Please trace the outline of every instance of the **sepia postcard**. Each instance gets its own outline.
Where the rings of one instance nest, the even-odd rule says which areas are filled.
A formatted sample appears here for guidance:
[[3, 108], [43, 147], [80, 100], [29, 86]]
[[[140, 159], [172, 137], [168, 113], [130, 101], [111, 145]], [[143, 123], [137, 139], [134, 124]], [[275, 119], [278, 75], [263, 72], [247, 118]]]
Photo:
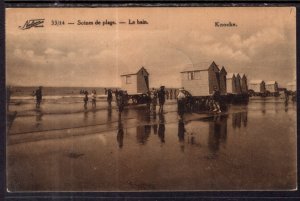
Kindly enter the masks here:
[[71, 8], [5, 8], [6, 58], [6, 107], [7, 111], [6, 134], [6, 187], [8, 192], [75, 192], [190, 191], [297, 191], [297, 105], [296, 74], [296, 7], [119, 7]]

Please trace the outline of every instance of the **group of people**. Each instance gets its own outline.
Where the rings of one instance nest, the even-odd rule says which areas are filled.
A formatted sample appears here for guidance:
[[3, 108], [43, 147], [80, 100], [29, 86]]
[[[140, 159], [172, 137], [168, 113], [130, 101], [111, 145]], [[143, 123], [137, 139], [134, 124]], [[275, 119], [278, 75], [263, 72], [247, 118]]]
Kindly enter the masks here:
[[173, 99], [174, 97], [174, 100], [177, 96], [178, 98], [178, 92], [179, 94], [178, 90], [174, 89], [170, 89], [165, 91], [165, 95], [166, 99]]
[[[91, 97], [92, 107], [95, 108], [96, 106], [96, 98], [97, 98], [96, 94], [96, 90], [92, 90]], [[87, 109], [88, 99], [89, 101], [89, 95], [88, 91], [84, 90], [86, 91], [81, 92], [84, 94], [84, 100], [83, 98], [84, 104], [84, 108]]]
[[[162, 86], [157, 90], [153, 88], [148, 92], [147, 103], [152, 114], [154, 114], [156, 113], [156, 109], [157, 103], [159, 106], [159, 113], [163, 113], [163, 108], [165, 103], [166, 97], [165, 87], [163, 86]], [[120, 116], [122, 112], [124, 108], [124, 107], [128, 102], [128, 95], [126, 91], [118, 90], [116, 89], [114, 92], [110, 89], [108, 89], [107, 92], [107, 101], [109, 106], [111, 106], [112, 97], [112, 93], [115, 93], [115, 98], [119, 113]]]
[[[150, 124], [150, 113], [146, 114], [142, 112], [140, 114], [138, 111], [137, 116], [141, 115], [144, 117], [140, 118], [149, 123], [146, 124], [137, 126], [136, 134], [136, 138], [139, 144], [145, 144], [151, 133], [151, 126], [153, 130], [153, 132], [160, 140], [161, 144], [165, 144], [165, 133], [166, 129], [165, 124], [165, 119], [164, 114], [160, 114], [158, 115], [159, 119], [158, 123]], [[118, 119], [117, 136], [117, 142], [120, 149], [123, 147], [124, 133], [124, 126], [121, 118]], [[182, 136], [185, 133], [181, 133], [179, 134], [182, 140]], [[184, 132], [182, 128], [179, 132]]]
[[[219, 113], [221, 113], [221, 101], [222, 103], [220, 91], [215, 86], [212, 94], [206, 101], [205, 105], [208, 110], [212, 112]], [[189, 94], [189, 93], [182, 88], [178, 90], [180, 91], [179, 92], [177, 98], [178, 108], [177, 110], [179, 115], [181, 119], [183, 115], [187, 108], [191, 107], [192, 101], [188, 98]]]
[[[152, 88], [148, 93], [149, 100], [148, 103], [151, 113], [154, 114], [156, 113], [156, 109], [157, 103], [159, 106], [159, 113], [163, 113], [164, 107], [165, 102], [167, 97], [166, 94], [167, 93], [164, 86], [162, 86], [158, 89]], [[128, 100], [128, 95], [126, 91], [118, 90], [117, 88], [114, 92], [112, 89], [105, 89], [105, 94], [106, 92], [108, 105], [110, 108], [113, 98], [113, 93], [115, 94], [115, 98], [118, 109], [120, 116]], [[183, 88], [180, 88], [177, 97], [178, 113], [181, 119], [185, 111], [186, 101], [186, 94]], [[221, 112], [220, 103], [220, 93], [215, 86], [214, 90], [210, 104], [213, 111], [218, 113]], [[42, 87], [40, 86], [37, 90], [32, 93], [36, 98], [36, 108], [39, 108], [42, 101]], [[86, 109], [88, 104], [89, 98], [89, 94], [87, 90], [81, 90], [80, 93], [84, 95], [83, 102], [84, 100], [84, 108]], [[97, 97], [95, 88], [90, 96], [93, 108], [97, 107], [96, 106], [96, 99]], [[173, 91], [169, 92], [169, 94]]]
[[157, 90], [153, 88], [149, 91], [150, 103], [150, 110], [154, 115], [156, 112], [156, 108], [158, 102], [159, 104], [159, 113], [163, 113], [163, 108], [165, 103], [166, 97], [166, 93], [165, 88], [166, 87], [162, 86]]
[[[117, 89], [113, 91], [112, 89], [106, 89], [105, 87], [105, 93], [107, 96], [107, 102], [109, 107], [113, 106], [112, 105], [113, 95], [114, 92], [116, 102], [119, 112], [120, 116], [122, 112], [127, 101], [127, 92], [125, 91], [119, 90]], [[83, 99], [84, 103], [84, 107], [86, 110], [89, 99], [89, 95], [88, 91], [85, 90], [80, 92], [80, 93], [84, 94], [84, 98]], [[92, 105], [95, 109], [96, 105], [96, 98], [97, 98], [96, 94], [96, 90], [93, 90], [90, 97], [91, 99]]]
[[213, 112], [221, 113], [221, 109], [220, 105], [221, 101], [221, 96], [220, 91], [216, 88], [218, 87], [214, 87], [214, 90], [212, 96], [211, 105], [210, 107]]

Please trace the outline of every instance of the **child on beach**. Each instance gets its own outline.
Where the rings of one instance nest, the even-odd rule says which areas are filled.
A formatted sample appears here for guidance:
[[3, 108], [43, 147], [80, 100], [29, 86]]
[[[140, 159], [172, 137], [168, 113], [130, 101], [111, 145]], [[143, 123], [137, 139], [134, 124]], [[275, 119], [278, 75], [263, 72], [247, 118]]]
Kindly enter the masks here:
[[93, 90], [91, 95], [92, 101], [92, 107], [96, 107], [96, 90]]
[[150, 110], [154, 116], [155, 112], [156, 113], [157, 98], [157, 93], [155, 89], [153, 87], [152, 90], [150, 92], [151, 104], [151, 108]]
[[87, 109], [88, 97], [88, 92], [86, 91], [85, 90], [84, 95], [85, 95], [83, 101], [84, 99], [84, 108]]

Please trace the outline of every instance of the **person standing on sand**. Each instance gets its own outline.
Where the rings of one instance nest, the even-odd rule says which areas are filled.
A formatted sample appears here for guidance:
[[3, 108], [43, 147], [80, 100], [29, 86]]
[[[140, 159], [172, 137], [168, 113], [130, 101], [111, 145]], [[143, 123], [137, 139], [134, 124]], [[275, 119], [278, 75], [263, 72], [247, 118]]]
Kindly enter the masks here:
[[84, 108], [87, 109], [88, 97], [88, 91], [85, 91], [84, 94], [84, 100], [83, 98], [84, 102]]
[[163, 112], [163, 108], [165, 101], [165, 87], [163, 86], [161, 86], [159, 92], [158, 91], [159, 106], [159, 112], [161, 113]]
[[124, 108], [124, 99], [123, 90], [122, 92], [121, 90], [117, 92], [116, 97], [117, 97], [116, 99], [118, 108], [119, 116], [120, 118], [121, 116], [121, 114]]
[[151, 107], [150, 111], [151, 111], [154, 116], [156, 112], [157, 98], [157, 93], [155, 89], [153, 87], [152, 90], [150, 92], [151, 103]]
[[96, 105], [96, 90], [93, 90], [91, 95], [92, 101], [92, 107], [94, 107], [95, 109]]
[[42, 100], [42, 87], [41, 86], [35, 91], [36, 101], [36, 108], [39, 108]]
[[109, 89], [107, 91], [107, 100], [109, 107], [111, 107], [112, 97], [113, 99], [112, 95], [112, 91], [113, 90]]
[[185, 99], [186, 97], [183, 91], [185, 89], [181, 88], [180, 87], [179, 92], [177, 98], [178, 114], [181, 120], [183, 117], [183, 115], [185, 111]]
[[221, 112], [220, 105], [220, 97], [221, 99], [220, 91], [216, 89], [218, 88], [215, 86], [214, 89], [212, 96], [213, 101], [214, 109], [213, 111], [219, 113]]

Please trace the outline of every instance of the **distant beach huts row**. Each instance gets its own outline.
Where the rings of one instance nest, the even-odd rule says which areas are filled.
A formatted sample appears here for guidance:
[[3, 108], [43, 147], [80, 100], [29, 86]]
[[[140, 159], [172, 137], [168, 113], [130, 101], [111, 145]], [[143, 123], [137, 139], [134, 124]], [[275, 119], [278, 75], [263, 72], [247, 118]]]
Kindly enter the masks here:
[[[243, 73], [232, 73], [227, 72], [224, 66], [220, 69], [217, 64], [213, 61], [212, 63], [202, 63], [190, 66], [184, 69], [181, 74], [182, 87], [187, 91], [193, 96], [209, 96], [213, 94], [214, 88], [220, 91], [221, 95], [227, 95], [234, 94], [232, 95], [248, 94], [248, 93], [256, 95], [270, 94], [274, 94], [278, 93], [279, 89], [277, 81], [250, 80], [248, 85], [247, 76]], [[121, 75], [122, 89], [128, 92], [128, 94], [146, 94], [149, 89], [149, 74], [146, 69], [143, 67], [134, 72], [129, 73], [125, 73]], [[292, 92], [296, 92], [296, 82], [292, 82], [287, 84], [287, 90]]]
[[252, 93], [260, 94], [271, 93], [271, 94], [278, 93], [279, 89], [278, 84], [276, 81], [266, 81], [266, 82], [263, 80], [251, 80], [249, 83], [249, 92]]
[[296, 80], [293, 82], [291, 82], [287, 83], [287, 90], [293, 92], [297, 91], [296, 90]]
[[191, 93], [192, 96], [208, 96], [212, 94], [215, 88], [220, 91], [221, 95], [234, 94], [248, 94], [247, 76], [243, 73], [228, 73], [224, 66], [220, 70], [217, 64], [213, 61], [212, 63], [203, 63], [191, 66], [184, 69], [181, 73], [182, 87], [186, 90]]
[[[279, 93], [279, 91], [283, 89], [284, 88], [280, 89], [277, 82], [278, 81], [273, 81], [255, 80], [251, 80], [249, 83], [249, 93], [251, 94], [255, 94], [262, 95], [260, 94], [271, 95], [275, 95]], [[287, 84], [286, 90], [290, 92], [295, 92], [296, 90], [296, 82], [291, 82]]]

